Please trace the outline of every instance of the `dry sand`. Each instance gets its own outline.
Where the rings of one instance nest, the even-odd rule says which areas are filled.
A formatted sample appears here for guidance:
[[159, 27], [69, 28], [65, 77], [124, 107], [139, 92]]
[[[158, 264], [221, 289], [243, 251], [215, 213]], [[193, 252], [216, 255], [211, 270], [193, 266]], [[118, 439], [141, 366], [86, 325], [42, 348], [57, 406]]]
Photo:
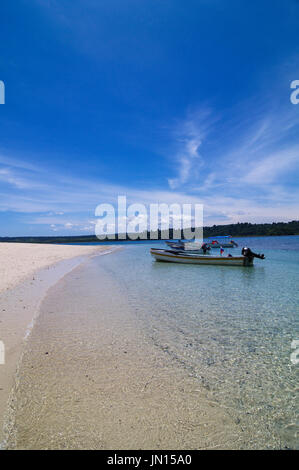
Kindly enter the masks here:
[[38, 270], [49, 266], [62, 260], [84, 255], [90, 255], [103, 250], [107, 250], [107, 246], [98, 246], [64, 245], [42, 244], [16, 243], [0, 243], [0, 292], [13, 287], [31, 274]]
[[101, 252], [105, 253], [111, 251], [111, 246], [96, 246], [37, 244], [7, 243], [0, 243], [0, 346], [4, 345], [5, 350], [4, 365], [2, 356], [0, 359], [0, 449], [3, 436], [2, 431], [5, 409], [14, 380], [14, 376], [24, 347], [24, 342], [32, 326], [42, 300], [51, 286], [73, 269], [90, 257]]

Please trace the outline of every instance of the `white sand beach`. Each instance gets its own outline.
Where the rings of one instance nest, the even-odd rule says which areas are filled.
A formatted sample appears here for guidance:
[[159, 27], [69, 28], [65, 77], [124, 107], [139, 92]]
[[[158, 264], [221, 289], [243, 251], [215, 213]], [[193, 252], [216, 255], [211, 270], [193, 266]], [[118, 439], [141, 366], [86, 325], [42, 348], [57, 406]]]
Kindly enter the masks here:
[[121, 252], [106, 256], [96, 256], [79, 265], [48, 289], [38, 309], [38, 315], [24, 347], [7, 408], [2, 448], [9, 449], [169, 449], [243, 448], [245, 435], [225, 409], [220, 407], [202, 386], [194, 376], [148, 336], [143, 320], [136, 314], [137, 298], [131, 303], [126, 288], [107, 268], [114, 262], [118, 265]]
[[[117, 246], [85, 246], [1, 244], [0, 339], [5, 345], [5, 363], [0, 366], [0, 449], [239, 449], [282, 449], [279, 433], [274, 429], [273, 410], [276, 405], [280, 418], [286, 390], [280, 398], [276, 388], [276, 402], [272, 401], [273, 378], [267, 374], [261, 355], [255, 355], [256, 329], [250, 318], [261, 320], [250, 311], [246, 332], [251, 342], [240, 343], [229, 336], [244, 325], [239, 309], [233, 310], [230, 302], [222, 303], [223, 293], [218, 308], [209, 289], [211, 278], [206, 270], [200, 279], [198, 271], [184, 271], [185, 280], [177, 287], [178, 272], [164, 264], [151, 263], [147, 245], [131, 246], [116, 254]], [[296, 448], [293, 414], [294, 405], [288, 415], [288, 427], [281, 434], [287, 447]], [[248, 283], [264, 278], [265, 272], [261, 270], [242, 277], [233, 269], [233, 286], [239, 281], [243, 292]], [[293, 394], [297, 383], [282, 367], [279, 372], [287, 385]], [[270, 401], [265, 401], [265, 412], [257, 410], [252, 397], [257, 396], [258, 403], [268, 399], [263, 390], [269, 390]], [[213, 271], [212, 276], [222, 282], [222, 272]], [[260, 343], [264, 349], [266, 335], [262, 334]], [[260, 385], [265, 377], [268, 385], [261, 389]], [[256, 368], [256, 364], [262, 364], [263, 369]], [[242, 312], [250, 304], [244, 303]], [[271, 361], [277, 349], [269, 356]], [[229, 301], [232, 291], [228, 290]]]
[[0, 243], [0, 340], [5, 352], [4, 364], [0, 364], [0, 449], [3, 436], [3, 428], [4, 416], [9, 395], [14, 382], [14, 378], [23, 349], [25, 339], [31, 330], [41, 302], [50, 287], [65, 275], [89, 257], [99, 253], [104, 253], [111, 251], [111, 247], [107, 246], [56, 245], [52, 244], [6, 243]]
[[98, 246], [66, 245], [44, 244], [18, 243], [0, 243], [0, 292], [13, 287], [20, 282], [36, 271], [63, 260], [79, 256], [90, 255], [100, 251], [107, 250], [107, 246]]

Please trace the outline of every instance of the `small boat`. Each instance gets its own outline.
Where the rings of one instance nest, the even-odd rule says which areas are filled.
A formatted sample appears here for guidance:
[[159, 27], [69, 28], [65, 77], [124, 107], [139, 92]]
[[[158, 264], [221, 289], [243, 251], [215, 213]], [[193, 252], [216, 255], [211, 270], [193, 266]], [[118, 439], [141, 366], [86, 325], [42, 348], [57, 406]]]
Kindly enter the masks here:
[[262, 259], [264, 259], [264, 255], [255, 254], [247, 247], [242, 249], [242, 256], [234, 256], [230, 255], [226, 256], [222, 256], [202, 255], [188, 252], [173, 250], [169, 250], [153, 248], [150, 249], [150, 254], [154, 257], [156, 261], [181, 263], [188, 264], [214, 265], [237, 266], [252, 266], [255, 257]]
[[175, 241], [169, 240], [164, 242], [171, 248], [171, 250], [177, 251], [188, 252], [195, 254], [205, 254], [210, 250], [210, 246], [209, 248], [206, 243], [199, 242], [195, 240], [179, 240]]
[[238, 247], [238, 245], [235, 241], [231, 240], [227, 240], [231, 238], [230, 234], [225, 236], [219, 236], [216, 238], [211, 237], [207, 239], [206, 244], [211, 248], [231, 248]]

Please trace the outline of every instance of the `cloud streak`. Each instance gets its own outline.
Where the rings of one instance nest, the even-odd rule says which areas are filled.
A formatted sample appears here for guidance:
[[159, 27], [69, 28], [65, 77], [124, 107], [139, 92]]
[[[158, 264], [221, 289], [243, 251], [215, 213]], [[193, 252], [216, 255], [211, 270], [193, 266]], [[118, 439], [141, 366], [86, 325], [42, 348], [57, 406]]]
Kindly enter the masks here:
[[[204, 120], [205, 127], [203, 131], [197, 120], [188, 118], [181, 126], [183, 135], [187, 128], [192, 129], [192, 133], [187, 134], [181, 167], [178, 168], [178, 176], [169, 181], [171, 188], [190, 194], [197, 194], [202, 200], [209, 218], [213, 219], [213, 212], [230, 221], [253, 221], [256, 213], [256, 220], [288, 220], [298, 218], [299, 214], [298, 184], [299, 172], [299, 154], [298, 133], [295, 135], [299, 125], [299, 116], [295, 114], [292, 107], [276, 113], [264, 104], [260, 109], [247, 108], [251, 115], [251, 120], [243, 116], [243, 123], [238, 112], [238, 119], [223, 120], [213, 119], [210, 111], [209, 118]], [[194, 156], [199, 156], [199, 144], [200, 146], [200, 164], [194, 167]], [[191, 147], [194, 152], [187, 152]], [[186, 143], [191, 143], [189, 148]]]
[[67, 176], [57, 168], [53, 171], [41, 166], [33, 165], [22, 159], [0, 154], [0, 212], [18, 213], [19, 220], [24, 224], [43, 227], [47, 226], [52, 231], [79, 233], [83, 231], [92, 233], [95, 221], [93, 212], [99, 203], [116, 203], [118, 195], [126, 195], [128, 204], [141, 203], [148, 205], [152, 203], [204, 203], [205, 224], [242, 222], [243, 221], [260, 222], [298, 219], [299, 215], [299, 192], [297, 183], [299, 175], [299, 145], [296, 130], [299, 123], [299, 117], [293, 114], [293, 109], [276, 114], [265, 107], [259, 110], [250, 109], [251, 119], [243, 117], [243, 123], [238, 112], [235, 118], [225, 119], [209, 110], [193, 112], [187, 115], [187, 119], [177, 123], [171, 131], [172, 146], [166, 159], [173, 174], [165, 178], [165, 185], [157, 184], [154, 178], [151, 185], [138, 187], [137, 181], [131, 181], [127, 184], [115, 184], [111, 181], [96, 179], [92, 176], [88, 177]]
[[168, 178], [168, 184], [171, 189], [176, 189], [189, 182], [190, 178], [198, 177], [200, 168], [203, 164], [203, 160], [200, 151], [203, 139], [205, 139], [212, 123], [209, 110], [204, 110], [190, 113], [190, 116], [184, 121], [179, 124], [174, 132], [174, 138], [178, 149], [174, 159], [174, 166], [179, 169], [177, 176], [173, 178]]

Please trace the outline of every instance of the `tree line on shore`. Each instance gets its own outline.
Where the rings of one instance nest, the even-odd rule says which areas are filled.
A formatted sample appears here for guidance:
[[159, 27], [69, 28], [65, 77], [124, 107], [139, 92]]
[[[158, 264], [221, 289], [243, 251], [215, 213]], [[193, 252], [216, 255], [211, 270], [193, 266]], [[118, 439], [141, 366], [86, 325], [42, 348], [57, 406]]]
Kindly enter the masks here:
[[[221, 236], [222, 235], [230, 235], [234, 237], [263, 236], [299, 235], [299, 221], [292, 221], [290, 222], [278, 222], [259, 224], [245, 223], [241, 223], [225, 225], [215, 225], [203, 228], [203, 232], [204, 238]], [[26, 237], [0, 237], [0, 241], [4, 242], [41, 243], [76, 243], [99, 242], [98, 238], [94, 235], [86, 235], [82, 236], [48, 236]], [[159, 230], [155, 233], [149, 232], [143, 233], [143, 239], [165, 239], [165, 234]], [[107, 238], [108, 242], [131, 240], [131, 237], [127, 233], [125, 237], [119, 237], [117, 233], [114, 240]], [[169, 228], [169, 239], [177, 238], [177, 236], [173, 237], [173, 229]], [[182, 230], [181, 232], [181, 238], [185, 238]]]

